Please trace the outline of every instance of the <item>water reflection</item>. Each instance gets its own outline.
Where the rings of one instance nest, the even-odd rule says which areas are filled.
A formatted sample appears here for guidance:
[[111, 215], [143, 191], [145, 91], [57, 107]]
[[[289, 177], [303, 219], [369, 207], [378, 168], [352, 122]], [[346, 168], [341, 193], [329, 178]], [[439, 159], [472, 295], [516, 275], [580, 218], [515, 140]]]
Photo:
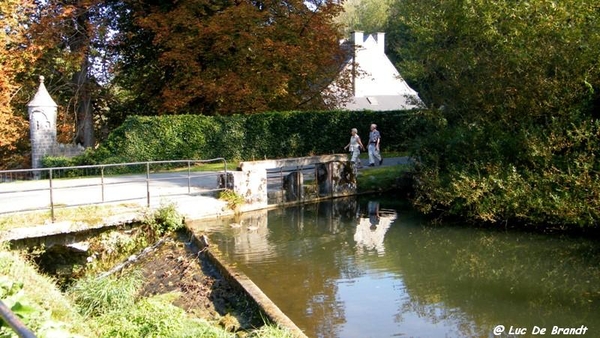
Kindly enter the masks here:
[[[378, 337], [401, 336], [426, 337], [493, 337], [492, 329], [498, 324], [531, 328], [535, 326], [551, 328], [555, 325], [577, 327], [585, 324], [593, 335], [600, 333], [600, 244], [593, 240], [510, 232], [500, 232], [456, 226], [431, 226], [409, 209], [390, 199], [346, 199], [246, 215], [237, 220], [228, 221], [210, 236], [224, 255], [246, 274], [310, 337]], [[236, 228], [229, 225], [240, 221], [242, 226]]]
[[380, 257], [385, 253], [384, 243], [384, 238], [387, 231], [392, 223], [396, 218], [396, 212], [393, 210], [380, 210], [380, 205], [379, 201], [369, 200], [367, 204], [367, 215], [364, 217], [358, 217], [356, 231], [354, 235], [354, 239], [356, 242], [358, 253], [368, 252], [374, 250]]

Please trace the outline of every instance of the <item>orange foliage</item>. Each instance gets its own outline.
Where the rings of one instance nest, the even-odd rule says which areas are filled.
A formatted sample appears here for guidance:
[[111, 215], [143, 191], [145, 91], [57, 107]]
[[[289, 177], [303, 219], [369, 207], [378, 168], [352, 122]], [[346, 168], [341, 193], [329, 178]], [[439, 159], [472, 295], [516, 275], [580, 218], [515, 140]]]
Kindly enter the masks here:
[[15, 105], [13, 98], [22, 86], [18, 81], [18, 76], [38, 55], [38, 48], [27, 44], [25, 33], [28, 16], [33, 7], [32, 1], [26, 0], [2, 0], [0, 4], [0, 122], [0, 156], [2, 167], [6, 167], [7, 159], [15, 156], [19, 142], [28, 138], [28, 125], [23, 112], [24, 107]]
[[187, 112], [209, 114], [249, 113], [273, 110], [289, 110], [323, 108], [325, 104], [319, 95], [336, 76], [345, 57], [340, 47], [341, 32], [332, 20], [341, 8], [338, 4], [325, 2], [317, 9], [309, 9], [303, 0], [271, 0], [259, 2], [244, 0], [232, 2], [212, 2], [208, 0], [182, 0], [169, 5], [153, 6], [151, 2], [144, 2], [144, 7], [135, 8], [136, 25], [153, 36], [154, 51], [157, 55], [156, 66], [163, 71], [152, 78], [146, 75], [134, 77], [139, 80], [137, 89], [161, 111], [173, 113]]

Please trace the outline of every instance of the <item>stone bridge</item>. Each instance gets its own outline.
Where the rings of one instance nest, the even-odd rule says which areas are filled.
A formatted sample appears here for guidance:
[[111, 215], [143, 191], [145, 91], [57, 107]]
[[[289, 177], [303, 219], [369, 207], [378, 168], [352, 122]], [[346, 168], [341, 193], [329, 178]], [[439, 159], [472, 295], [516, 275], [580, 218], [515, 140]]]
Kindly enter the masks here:
[[266, 206], [270, 203], [280, 204], [284, 203], [317, 200], [323, 198], [330, 198], [351, 195], [356, 193], [356, 171], [354, 165], [348, 161], [346, 154], [325, 155], [271, 160], [241, 162], [236, 171], [228, 172], [226, 178], [224, 173], [219, 177], [219, 187], [231, 189], [237, 194], [244, 197], [246, 203], [256, 206]]

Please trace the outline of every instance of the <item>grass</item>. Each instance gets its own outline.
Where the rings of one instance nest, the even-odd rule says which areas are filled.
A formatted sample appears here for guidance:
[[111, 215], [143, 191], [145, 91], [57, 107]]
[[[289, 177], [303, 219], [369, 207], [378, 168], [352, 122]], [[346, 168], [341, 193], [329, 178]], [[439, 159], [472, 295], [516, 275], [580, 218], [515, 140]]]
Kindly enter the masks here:
[[[14, 304], [14, 298], [18, 297], [19, 306], [28, 310], [21, 319], [24, 325], [39, 337], [195, 337], [235, 338], [236, 334], [227, 331], [215, 324], [192, 316], [173, 304], [180, 294], [170, 293], [149, 297], [139, 297], [139, 290], [142, 284], [141, 276], [135, 271], [119, 276], [113, 275], [102, 278], [88, 276], [81, 279], [68, 289], [67, 293], [62, 293], [52, 279], [38, 273], [36, 267], [17, 252], [9, 251], [5, 244], [0, 244], [0, 299], [10, 304]], [[274, 325], [265, 325], [259, 329], [248, 332], [248, 337], [269, 337], [282, 338], [293, 337], [289, 332]], [[9, 328], [0, 326], [0, 337], [15, 336]], [[12, 295], [6, 296], [7, 284], [17, 286], [8, 288], [20, 289]]]
[[[385, 158], [398, 157], [405, 157], [410, 155], [406, 152], [383, 152], [385, 153], [381, 153], [382, 156], [385, 160]], [[361, 151], [361, 153], [359, 156], [359, 158], [364, 159], [368, 159], [368, 153], [365, 149], [364, 151]]]
[[[120, 204], [116, 205], [95, 205], [70, 208], [55, 208], [55, 222], [70, 221], [74, 223], [85, 223], [91, 225], [96, 225], [102, 223], [106, 216], [127, 212], [132, 212], [143, 211], [142, 207], [136, 204]], [[0, 216], [0, 231], [4, 231], [12, 229], [46, 224], [51, 222], [51, 214], [49, 210], [44, 211], [38, 211], [24, 212], [13, 214]]]
[[399, 188], [398, 183], [398, 179], [411, 170], [411, 165], [397, 165], [393, 166], [386, 166], [369, 168], [359, 171], [357, 178], [357, 187], [359, 193], [380, 191], [384, 190], [388, 190], [392, 188]]
[[[189, 168], [190, 172], [203, 172], [207, 171], [211, 172], [216, 171], [223, 171], [225, 168], [223, 162], [217, 162], [213, 163], [198, 163], [194, 164]], [[183, 167], [170, 169], [168, 170], [164, 170], [164, 172], [186, 172], [188, 169], [187, 165]], [[235, 170], [237, 166], [237, 162], [227, 162], [227, 170], [230, 171]]]
[[[34, 266], [17, 253], [9, 251], [4, 247], [0, 249], [0, 275], [15, 283], [22, 285], [22, 289], [19, 291], [21, 303], [33, 309], [33, 311], [22, 319], [25, 325], [39, 336], [56, 336], [69, 337], [75, 335], [87, 336], [90, 331], [90, 327], [84, 319], [71, 305], [69, 301], [59, 290], [51, 278], [39, 274]], [[61, 334], [56, 335], [57, 331]]]

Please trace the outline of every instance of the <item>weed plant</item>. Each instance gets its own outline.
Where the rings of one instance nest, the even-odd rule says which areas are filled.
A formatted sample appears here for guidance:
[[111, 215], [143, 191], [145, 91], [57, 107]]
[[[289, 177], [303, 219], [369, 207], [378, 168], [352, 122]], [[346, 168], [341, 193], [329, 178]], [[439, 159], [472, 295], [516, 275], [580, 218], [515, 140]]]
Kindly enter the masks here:
[[151, 228], [158, 236], [162, 236], [167, 233], [176, 231], [182, 228], [184, 224], [184, 217], [178, 212], [176, 204], [172, 203], [162, 203], [161, 207], [152, 212], [151, 212], [144, 217], [144, 223], [150, 226]]
[[235, 211], [244, 203], [244, 197], [236, 193], [232, 190], [228, 189], [224, 189], [226, 190], [221, 191], [218, 198], [227, 202], [227, 207], [232, 210]]
[[75, 303], [80, 314], [86, 317], [98, 317], [109, 313], [112, 311], [120, 311], [134, 305], [137, 293], [142, 284], [142, 279], [140, 274], [136, 272], [132, 272], [117, 279], [111, 276], [101, 278], [97, 278], [93, 276], [87, 276], [77, 281], [68, 291], [68, 293]]
[[[68, 300], [61, 293], [52, 279], [46, 276], [39, 274], [33, 265], [16, 252], [9, 251], [5, 246], [0, 245], [0, 274], [3, 278], [0, 294], [0, 299], [10, 305], [12, 309], [18, 313], [24, 325], [40, 337], [62, 337], [89, 336], [90, 328], [87, 322], [77, 313]], [[17, 335], [9, 328], [0, 324], [0, 337], [12, 337]]]

